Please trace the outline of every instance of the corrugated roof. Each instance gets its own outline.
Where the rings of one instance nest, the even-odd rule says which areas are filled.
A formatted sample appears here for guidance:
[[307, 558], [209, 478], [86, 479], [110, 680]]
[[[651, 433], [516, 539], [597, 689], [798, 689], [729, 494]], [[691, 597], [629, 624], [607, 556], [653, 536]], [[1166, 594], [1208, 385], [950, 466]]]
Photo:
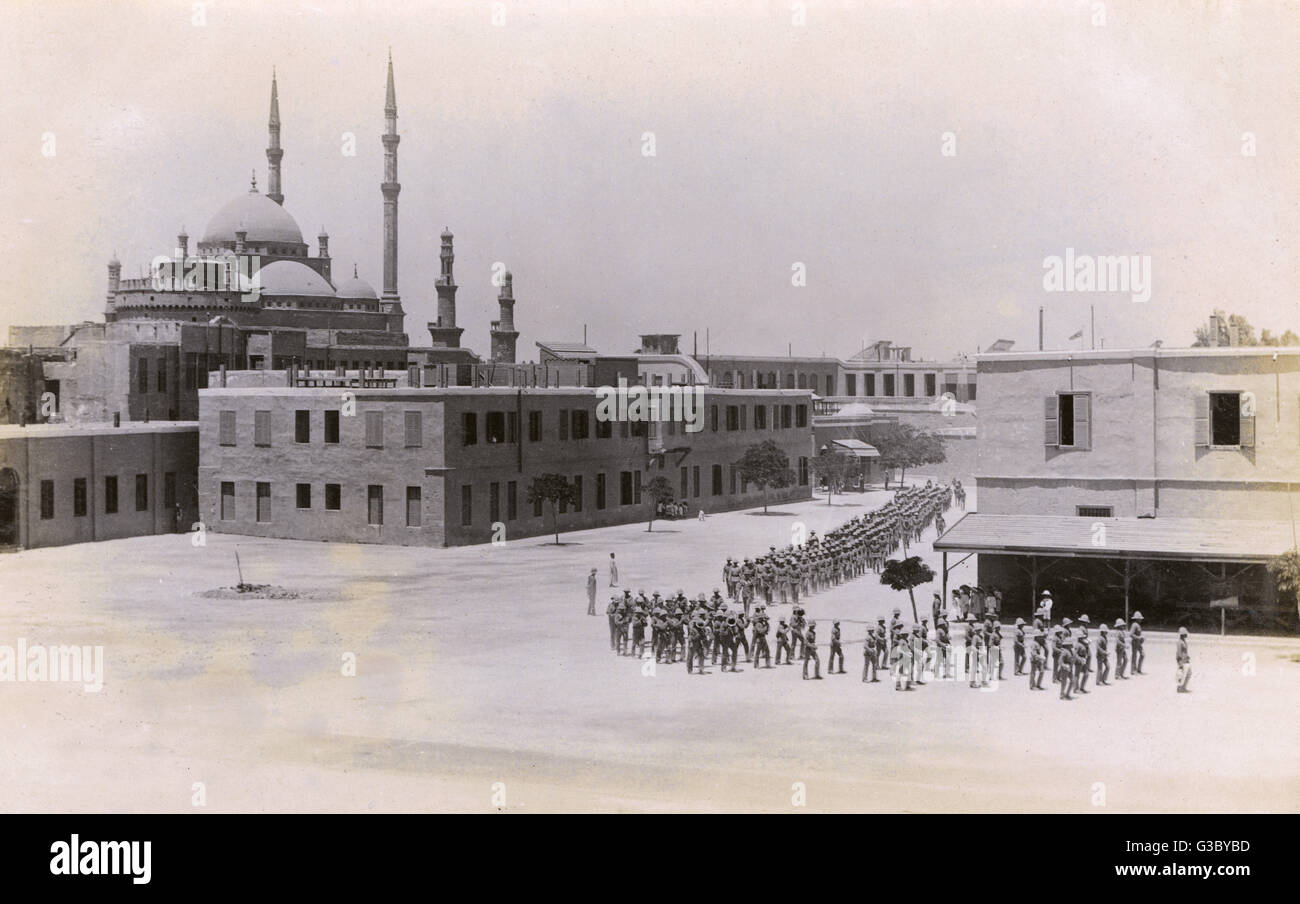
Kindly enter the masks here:
[[[1172, 518], [1107, 518], [969, 513], [932, 544], [935, 550], [944, 551], [1152, 559], [1179, 559], [1189, 561], [1244, 561], [1265, 562], [1293, 547], [1292, 528], [1290, 522]], [[1096, 523], [1105, 526], [1104, 535], [1093, 530]]]
[[831, 441], [831, 445], [839, 447], [852, 454], [857, 457], [864, 458], [870, 458], [879, 457], [879, 452], [875, 447], [863, 441], [855, 439], [840, 439]]
[[599, 354], [597, 350], [582, 342], [572, 341], [537, 341], [536, 346], [558, 357], [571, 356], [591, 356]]

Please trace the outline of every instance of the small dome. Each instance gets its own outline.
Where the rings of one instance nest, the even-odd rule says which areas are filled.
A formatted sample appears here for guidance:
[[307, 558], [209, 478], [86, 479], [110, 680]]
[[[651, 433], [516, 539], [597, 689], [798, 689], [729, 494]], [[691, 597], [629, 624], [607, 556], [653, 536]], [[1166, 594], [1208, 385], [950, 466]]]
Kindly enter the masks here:
[[835, 416], [840, 417], [862, 417], [874, 415], [874, 410], [869, 406], [863, 403], [852, 403], [840, 407]]
[[262, 294], [281, 296], [325, 296], [334, 297], [336, 292], [325, 279], [305, 264], [296, 261], [280, 260], [261, 267], [255, 275], [255, 282]]
[[378, 296], [373, 287], [365, 280], [359, 277], [354, 266], [354, 273], [352, 277], [339, 283], [336, 293], [340, 298], [357, 299], [368, 299], [377, 300]]
[[445, 227], [441, 234], [441, 238], [446, 239], [450, 239], [455, 238], [449, 229], [450, 228]]
[[235, 198], [219, 209], [209, 222], [201, 241], [205, 243], [234, 242], [236, 237], [234, 233], [241, 230], [246, 233], [246, 241], [253, 244], [274, 243], [303, 244], [302, 233], [293, 217], [280, 205], [263, 195], [250, 191]]

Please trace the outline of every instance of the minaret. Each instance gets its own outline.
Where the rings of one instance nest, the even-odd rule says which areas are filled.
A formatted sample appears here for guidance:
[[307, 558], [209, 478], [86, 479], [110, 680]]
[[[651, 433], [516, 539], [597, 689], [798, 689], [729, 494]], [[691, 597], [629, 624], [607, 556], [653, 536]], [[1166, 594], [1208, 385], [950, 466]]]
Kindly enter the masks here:
[[440, 254], [441, 272], [436, 281], [436, 289], [438, 304], [438, 318], [436, 322], [427, 324], [431, 337], [433, 347], [450, 348], [460, 348], [460, 339], [463, 329], [456, 327], [456, 317], [455, 298], [457, 287], [454, 280], [453, 267], [454, 259], [453, 234], [445, 227], [441, 237], [441, 249]]
[[279, 204], [283, 205], [283, 195], [281, 191], [281, 179], [280, 162], [284, 154], [280, 146], [280, 121], [276, 75], [273, 67], [271, 91], [270, 111], [268, 124], [269, 134], [269, 146], [266, 150], [268, 165], [268, 188], [267, 197]]
[[105, 322], [114, 322], [116, 319], [115, 302], [120, 283], [121, 264], [115, 253], [107, 264], [108, 279], [105, 309]]
[[519, 333], [514, 329], [513, 310], [515, 300], [513, 296], [512, 274], [507, 270], [498, 298], [499, 308], [499, 320], [491, 323], [490, 337], [491, 341], [491, 361], [512, 364], [516, 361], [516, 343]]
[[397, 110], [396, 106], [393, 68], [390, 49], [388, 59], [385, 110], [386, 131], [381, 140], [384, 147], [384, 179], [381, 188], [384, 200], [383, 229], [383, 298], [396, 301], [398, 297], [398, 197], [401, 187], [398, 181], [397, 160], [397, 147], [401, 139], [396, 130]]
[[321, 275], [332, 284], [331, 269], [331, 264], [329, 252], [329, 237], [323, 225], [318, 235], [318, 257], [321, 262]]

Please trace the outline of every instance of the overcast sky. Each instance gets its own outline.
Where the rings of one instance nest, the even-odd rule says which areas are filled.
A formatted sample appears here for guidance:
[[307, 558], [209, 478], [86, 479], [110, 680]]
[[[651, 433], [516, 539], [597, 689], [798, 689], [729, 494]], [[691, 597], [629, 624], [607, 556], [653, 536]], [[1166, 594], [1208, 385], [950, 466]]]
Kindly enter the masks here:
[[[1034, 348], [1039, 305], [1046, 307], [1048, 347], [1065, 347], [1096, 304], [1097, 332], [1108, 347], [1190, 343], [1193, 328], [1216, 306], [1245, 314], [1257, 328], [1300, 330], [1300, 8], [1294, 3], [1106, 2], [1101, 26], [1096, 2], [982, 3], [808, 2], [803, 26], [795, 3], [329, 2], [208, 1], [112, 3], [0, 0], [0, 242], [9, 255], [0, 326], [100, 318], [107, 260], [115, 250], [133, 277], [186, 226], [194, 244], [221, 203], [246, 190], [253, 169], [264, 192], [271, 65], [279, 72], [285, 203], [313, 248], [321, 225], [329, 230], [336, 275], [352, 267], [380, 288], [383, 97], [387, 47], [395, 60], [400, 136], [400, 285], [412, 344], [428, 345], [441, 227], [456, 233], [458, 313], [465, 344], [486, 355], [488, 322], [497, 316], [491, 265], [501, 260], [514, 272], [521, 361], [536, 358], [536, 340], [582, 338], [611, 354], [634, 350], [641, 331], [709, 335], [713, 353], [852, 355], [866, 341], [889, 338], [930, 359], [983, 348], [999, 337]], [[1123, 294], [1045, 293], [1043, 260], [1069, 248], [1081, 255], [1149, 254], [1153, 289], [1144, 305]], [[806, 266], [806, 286], [791, 285], [794, 263]], [[342, 153], [347, 132], [356, 134], [356, 156]]]

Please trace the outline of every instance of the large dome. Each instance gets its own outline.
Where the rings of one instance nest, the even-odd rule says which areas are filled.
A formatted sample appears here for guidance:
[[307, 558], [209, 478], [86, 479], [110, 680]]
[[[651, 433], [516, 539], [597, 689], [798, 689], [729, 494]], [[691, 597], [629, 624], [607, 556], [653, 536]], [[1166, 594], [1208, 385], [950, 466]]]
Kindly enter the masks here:
[[303, 243], [301, 231], [292, 216], [280, 205], [263, 195], [250, 191], [232, 200], [219, 209], [209, 222], [201, 242], [206, 243], [234, 242], [236, 231], [242, 230], [246, 232], [246, 241], [253, 244], [278, 243]]
[[354, 269], [354, 276], [339, 283], [336, 294], [341, 298], [358, 299], [378, 299], [378, 295], [372, 286], [365, 280], [357, 276]]
[[326, 280], [305, 264], [294, 261], [280, 260], [261, 267], [257, 272], [255, 278], [261, 294], [277, 296], [326, 296], [333, 297], [337, 294]]

